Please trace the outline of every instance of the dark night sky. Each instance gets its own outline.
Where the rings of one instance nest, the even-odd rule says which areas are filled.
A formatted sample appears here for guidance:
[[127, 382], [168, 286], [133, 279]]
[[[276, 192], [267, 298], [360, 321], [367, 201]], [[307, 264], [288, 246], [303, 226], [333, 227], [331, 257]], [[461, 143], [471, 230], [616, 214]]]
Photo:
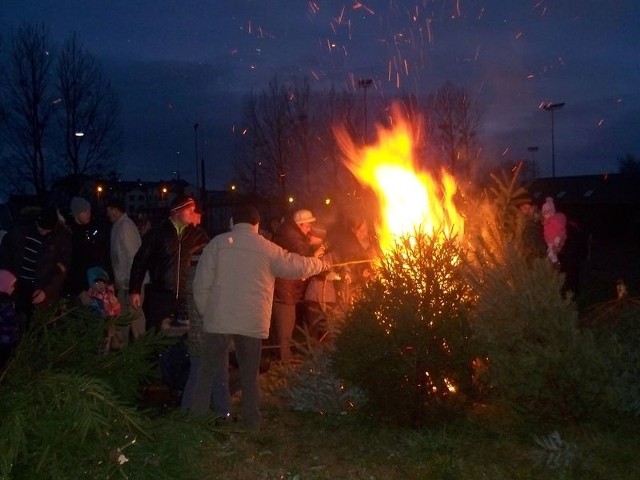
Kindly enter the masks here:
[[0, 25], [6, 51], [8, 33], [23, 21], [46, 23], [54, 41], [62, 41], [76, 30], [85, 48], [98, 57], [120, 96], [125, 137], [121, 168], [125, 179], [168, 179], [177, 168], [186, 180], [194, 180], [194, 123], [200, 123], [209, 187], [222, 187], [230, 178], [229, 160], [236, 128], [241, 122], [241, 96], [251, 89], [263, 90], [271, 77], [308, 76], [319, 89], [332, 85], [352, 89], [359, 78], [373, 78], [377, 85], [374, 94], [385, 100], [398, 93], [428, 94], [448, 79], [479, 95], [485, 110], [482, 141], [490, 158], [530, 158], [527, 146], [540, 146], [536, 158], [540, 176], [551, 175], [550, 114], [538, 107], [545, 102], [566, 102], [565, 108], [555, 113], [556, 175], [590, 174], [617, 171], [617, 158], [627, 152], [640, 157], [640, 2], [636, 0], [406, 0], [337, 1], [333, 0], [0, 0]]

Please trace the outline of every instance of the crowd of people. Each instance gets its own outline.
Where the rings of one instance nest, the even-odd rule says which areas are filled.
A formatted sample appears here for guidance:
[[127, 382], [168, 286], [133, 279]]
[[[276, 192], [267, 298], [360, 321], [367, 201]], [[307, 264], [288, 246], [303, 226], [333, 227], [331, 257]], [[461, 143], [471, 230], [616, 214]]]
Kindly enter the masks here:
[[[260, 428], [260, 395], [258, 377], [265, 347], [275, 354], [276, 361], [289, 362], [295, 360], [294, 334], [296, 325], [304, 324], [318, 340], [327, 333], [326, 321], [332, 311], [352, 304], [375, 274], [374, 263], [381, 253], [369, 221], [361, 212], [323, 226], [310, 209], [300, 209], [278, 222], [272, 222], [270, 236], [260, 230], [261, 215], [254, 205], [239, 204], [233, 210], [229, 231], [210, 239], [201, 222], [194, 198], [180, 195], [172, 202], [167, 218], [157, 225], [141, 231], [117, 198], [106, 201], [105, 213], [111, 228], [95, 222], [88, 200], [75, 196], [69, 204], [69, 216], [65, 218], [56, 208], [44, 208], [33, 222], [13, 228], [0, 242], [0, 360], [4, 366], [29, 325], [34, 311], [47, 309], [63, 297], [104, 317], [114, 318], [126, 314], [131, 322], [109, 330], [104, 351], [119, 349], [151, 330], [183, 338], [188, 348], [189, 368], [179, 385], [182, 407], [197, 416], [213, 410], [220, 417], [231, 421], [230, 355], [235, 359], [242, 395], [242, 419], [248, 429]], [[568, 255], [573, 240], [567, 216], [557, 211], [551, 197], [539, 209], [529, 200], [518, 205], [524, 221], [522, 235], [528, 256], [547, 257], [551, 263], [566, 274], [566, 289], [578, 290], [575, 262]]]
[[188, 376], [181, 388], [182, 407], [197, 416], [212, 410], [224, 418], [231, 419], [229, 360], [231, 351], [236, 359], [243, 400], [242, 418], [248, 428], [257, 429], [260, 423], [258, 376], [263, 349], [268, 345], [279, 361], [290, 362], [294, 356], [293, 337], [296, 324], [303, 322], [318, 325], [319, 313], [351, 300], [374, 273], [370, 263], [379, 254], [365, 218], [355, 218], [327, 232], [310, 210], [302, 209], [270, 225], [273, 234], [267, 235], [259, 229], [260, 213], [253, 205], [239, 205], [233, 210], [230, 231], [210, 239], [200, 224], [201, 217], [192, 196], [180, 196], [172, 202], [167, 219], [142, 231], [130, 217], [119, 199], [109, 199], [105, 204], [105, 214], [111, 225], [98, 223], [89, 201], [78, 196], [70, 201], [67, 217], [54, 207], [43, 208], [35, 220], [11, 228], [0, 244], [0, 369], [8, 362], [21, 337], [32, 325], [34, 312], [48, 309], [62, 299], [76, 306], [82, 306], [102, 317], [113, 319], [126, 314], [130, 322], [125, 326], [111, 327], [105, 340], [105, 351], [120, 349], [150, 330], [183, 337], [188, 345], [190, 361]]

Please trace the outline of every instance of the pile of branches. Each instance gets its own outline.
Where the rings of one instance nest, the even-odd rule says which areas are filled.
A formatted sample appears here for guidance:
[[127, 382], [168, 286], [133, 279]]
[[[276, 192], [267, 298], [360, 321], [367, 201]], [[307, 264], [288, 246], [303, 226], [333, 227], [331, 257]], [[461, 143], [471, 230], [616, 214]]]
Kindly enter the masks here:
[[41, 312], [32, 319], [32, 326], [22, 339], [12, 359], [0, 375], [0, 478], [56, 478], [110, 478], [117, 475], [126, 478], [202, 478], [191, 460], [204, 439], [215, 441], [214, 430], [204, 421], [196, 422], [175, 412], [160, 417], [140, 407], [141, 386], [157, 378], [157, 358], [174, 341], [161, 335], [148, 334], [117, 351], [104, 352], [105, 337], [115, 322], [125, 323], [131, 320], [125, 317], [114, 320], [103, 319], [85, 308], [68, 306], [63, 302], [50, 311]]

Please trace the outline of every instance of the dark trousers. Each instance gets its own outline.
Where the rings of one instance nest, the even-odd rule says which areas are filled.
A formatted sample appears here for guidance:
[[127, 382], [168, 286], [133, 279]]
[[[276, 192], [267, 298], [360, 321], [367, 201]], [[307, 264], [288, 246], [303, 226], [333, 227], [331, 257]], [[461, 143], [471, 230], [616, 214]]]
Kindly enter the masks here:
[[145, 330], [160, 330], [163, 319], [170, 318], [179, 313], [179, 303], [174, 293], [154, 290], [151, 284], [145, 288], [145, 296], [143, 304], [143, 309], [145, 316]]
[[[228, 376], [229, 358], [228, 353], [230, 340], [234, 343], [239, 368], [242, 393], [242, 404], [243, 420], [247, 428], [251, 430], [258, 430], [261, 422], [260, 407], [259, 373], [262, 343], [262, 339], [240, 335], [229, 335], [213, 333], [204, 333], [203, 340], [202, 353], [196, 368], [190, 409], [196, 415], [202, 415], [208, 412], [212, 395], [212, 388], [220, 389], [216, 394], [220, 397], [226, 399], [222, 404], [229, 403], [229, 391]], [[221, 407], [214, 404], [216, 411]]]

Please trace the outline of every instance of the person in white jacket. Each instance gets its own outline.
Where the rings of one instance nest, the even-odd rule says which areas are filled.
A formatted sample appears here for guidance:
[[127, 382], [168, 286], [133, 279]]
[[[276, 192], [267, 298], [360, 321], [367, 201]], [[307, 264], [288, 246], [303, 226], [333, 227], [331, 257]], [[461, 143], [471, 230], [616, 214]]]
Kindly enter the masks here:
[[[134, 340], [145, 333], [145, 320], [143, 311], [131, 309], [128, 301], [130, 272], [133, 259], [141, 244], [141, 238], [136, 225], [128, 216], [122, 203], [119, 199], [113, 198], [106, 203], [106, 214], [112, 225], [110, 239], [110, 250], [111, 262], [114, 274], [114, 283], [123, 313], [132, 315], [131, 330]], [[121, 328], [125, 343], [128, 343], [129, 331], [129, 325]]]
[[[242, 419], [246, 427], [251, 430], [259, 429], [261, 418], [259, 408], [260, 396], [258, 379], [262, 345], [262, 341], [268, 337], [270, 324], [275, 278], [303, 278], [312, 276], [330, 268], [329, 264], [320, 259], [287, 252], [258, 233], [260, 218], [258, 210], [253, 205], [240, 205], [234, 209], [232, 231], [217, 236], [206, 246], [199, 261], [193, 285], [193, 295], [196, 308], [203, 318], [204, 333], [202, 355], [196, 372], [189, 372], [196, 376], [191, 411], [195, 416], [208, 413], [212, 389], [213, 378], [227, 378], [229, 341], [233, 341], [238, 361], [242, 394]], [[215, 413], [226, 415], [231, 412], [219, 412], [214, 404]], [[221, 388], [229, 389], [228, 380]]]

